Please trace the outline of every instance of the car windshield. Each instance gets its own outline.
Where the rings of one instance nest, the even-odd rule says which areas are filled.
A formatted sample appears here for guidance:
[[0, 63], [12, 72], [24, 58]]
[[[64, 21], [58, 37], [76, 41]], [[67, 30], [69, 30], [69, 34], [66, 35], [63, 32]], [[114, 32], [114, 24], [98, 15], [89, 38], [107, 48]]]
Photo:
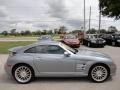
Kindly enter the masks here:
[[66, 34], [65, 39], [76, 39], [76, 36], [72, 35], [67, 35]]
[[79, 51], [70, 47], [65, 44], [61, 43], [61, 46], [65, 48], [71, 52], [75, 54]]

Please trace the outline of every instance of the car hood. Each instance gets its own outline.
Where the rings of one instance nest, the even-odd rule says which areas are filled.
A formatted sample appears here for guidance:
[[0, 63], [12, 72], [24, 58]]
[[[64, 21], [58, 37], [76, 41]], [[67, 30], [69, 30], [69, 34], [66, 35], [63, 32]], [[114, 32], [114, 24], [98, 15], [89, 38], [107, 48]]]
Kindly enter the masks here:
[[104, 58], [110, 58], [107, 54], [101, 53], [96, 51], [83, 49], [80, 49], [77, 54], [78, 55], [91, 56]]

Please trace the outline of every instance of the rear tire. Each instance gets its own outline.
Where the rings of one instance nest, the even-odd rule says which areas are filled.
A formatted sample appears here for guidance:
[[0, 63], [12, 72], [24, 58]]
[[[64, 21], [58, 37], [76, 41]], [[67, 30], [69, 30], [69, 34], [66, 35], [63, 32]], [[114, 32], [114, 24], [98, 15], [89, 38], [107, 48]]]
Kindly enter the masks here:
[[110, 71], [106, 65], [98, 64], [93, 66], [92, 66], [89, 72], [89, 75], [88, 76], [90, 80], [97, 83], [101, 83], [105, 81], [109, 78], [110, 74]]
[[17, 65], [19, 66], [15, 66], [13, 69], [13, 73], [12, 71], [14, 79], [19, 83], [21, 84], [25, 84], [28, 83], [32, 81], [34, 75], [33, 70], [30, 66], [26, 65]]

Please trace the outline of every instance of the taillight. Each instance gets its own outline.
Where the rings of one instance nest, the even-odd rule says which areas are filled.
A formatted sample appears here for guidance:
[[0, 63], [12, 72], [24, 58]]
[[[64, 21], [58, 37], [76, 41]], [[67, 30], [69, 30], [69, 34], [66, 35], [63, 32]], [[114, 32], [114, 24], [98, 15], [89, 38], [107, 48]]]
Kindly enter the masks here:
[[16, 55], [18, 53], [16, 52], [9, 52], [9, 55], [12, 56]]

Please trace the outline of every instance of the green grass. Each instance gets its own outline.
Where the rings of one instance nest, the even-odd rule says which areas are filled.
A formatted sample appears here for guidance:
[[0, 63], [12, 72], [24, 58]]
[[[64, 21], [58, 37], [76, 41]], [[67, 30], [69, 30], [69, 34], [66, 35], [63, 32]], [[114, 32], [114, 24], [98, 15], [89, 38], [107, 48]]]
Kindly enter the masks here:
[[5, 54], [9, 53], [8, 49], [18, 46], [23, 46], [33, 43], [32, 41], [26, 41], [28, 42], [24, 41], [19, 41], [17, 42], [0, 42], [0, 54]]
[[[0, 36], [0, 40], [17, 40], [15, 41], [7, 41], [9, 42], [5, 41], [5, 42], [0, 41], [0, 54], [5, 54], [9, 53], [8, 49], [18, 46], [22, 46], [30, 44], [36, 41], [38, 37], [30, 37], [20, 36], [22, 37], [18, 36], [19, 37], [13, 36], [9, 36], [5, 37], [4, 35], [4, 37]], [[59, 41], [60, 39], [60, 35], [54, 35], [52, 36], [54, 40]], [[25, 41], [16, 41], [18, 40], [27, 40]], [[33, 41], [30, 41], [31, 39]], [[29, 41], [27, 41], [28, 39]]]

